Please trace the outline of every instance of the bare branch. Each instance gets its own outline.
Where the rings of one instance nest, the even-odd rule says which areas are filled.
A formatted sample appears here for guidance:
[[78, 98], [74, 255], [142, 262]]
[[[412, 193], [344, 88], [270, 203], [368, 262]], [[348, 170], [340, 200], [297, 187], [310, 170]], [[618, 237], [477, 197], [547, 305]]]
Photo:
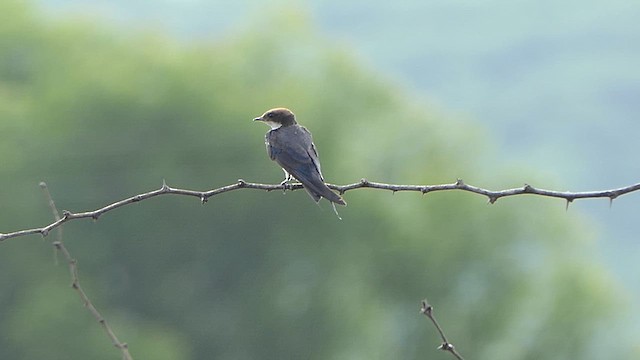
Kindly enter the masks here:
[[463, 358], [456, 350], [453, 344], [448, 341], [441, 327], [435, 318], [433, 314], [433, 308], [426, 299], [421, 302], [421, 307], [420, 312], [429, 318], [433, 324], [436, 328], [442, 340], [442, 344], [438, 348], [438, 349], [449, 352], [459, 360], [463, 360]]
[[[535, 188], [527, 183], [523, 187], [496, 191], [489, 190], [466, 184], [460, 179], [450, 184], [428, 185], [403, 185], [372, 182], [364, 179], [356, 183], [344, 185], [326, 184], [331, 188], [341, 193], [361, 188], [368, 188], [393, 191], [413, 191], [425, 194], [430, 192], [460, 190], [486, 196], [491, 204], [495, 203], [499, 198], [526, 194], [565, 199], [569, 203], [576, 199], [593, 198], [607, 198], [611, 201], [622, 195], [640, 190], [640, 183], [616, 189], [598, 191], [576, 192], [565, 192]], [[226, 192], [244, 189], [253, 189], [269, 191], [280, 190], [297, 190], [302, 189], [301, 183], [285, 184], [273, 184], [250, 183], [240, 179], [236, 183], [206, 191], [199, 191], [169, 187], [165, 182], [160, 189], [136, 195], [110, 204], [95, 210], [75, 213], [67, 211], [62, 211], [62, 216], [52, 223], [43, 227], [28, 229], [6, 233], [0, 233], [0, 242], [11, 238], [34, 234], [45, 236], [52, 230], [71, 220], [90, 218], [96, 220], [103, 214], [120, 207], [145, 200], [153, 197], [170, 194], [197, 197], [203, 203], [207, 202], [209, 198]]]
[[613, 200], [622, 195], [632, 192], [640, 190], [640, 182], [626, 187], [600, 191], [576, 192], [565, 192], [535, 188], [527, 183], [522, 187], [497, 191], [489, 190], [466, 184], [462, 179], [458, 179], [455, 183], [450, 184], [430, 185], [399, 185], [371, 182], [363, 178], [360, 182], [344, 186], [328, 185], [329, 187], [342, 193], [352, 189], [363, 188], [371, 188], [394, 191], [412, 191], [421, 192], [425, 194], [429, 192], [453, 190], [462, 190], [486, 196], [490, 203], [495, 203], [499, 198], [526, 194], [565, 199], [570, 202], [576, 199], [591, 198], [607, 198]]
[[[103, 328], [115, 347], [121, 350], [123, 360], [133, 360], [128, 350], [128, 345], [119, 341], [117, 337], [105, 319], [94, 306], [81, 286], [79, 280], [77, 262], [72, 256], [62, 241], [62, 226], [59, 226], [57, 240], [52, 243], [56, 250], [63, 254], [68, 263], [71, 278], [72, 282], [71, 286], [78, 294], [84, 305]], [[53, 214], [56, 222], [61, 220], [59, 213], [46, 184], [47, 183], [41, 182], [40, 185], [46, 197]]]

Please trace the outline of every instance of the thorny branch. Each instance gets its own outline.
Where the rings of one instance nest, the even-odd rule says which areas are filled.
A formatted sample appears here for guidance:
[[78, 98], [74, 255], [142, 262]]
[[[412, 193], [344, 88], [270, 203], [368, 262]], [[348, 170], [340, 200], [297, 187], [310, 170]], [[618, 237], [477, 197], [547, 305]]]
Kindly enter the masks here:
[[442, 340], [442, 344], [438, 348], [438, 349], [449, 352], [459, 360], [464, 360], [462, 356], [457, 352], [453, 344], [448, 341], [441, 327], [435, 318], [433, 314], [433, 308], [425, 298], [421, 303], [421, 307], [420, 312], [429, 318], [435, 327], [439, 334]]
[[[63, 211], [61, 217], [45, 182], [40, 183], [54, 216], [55, 221], [43, 227], [22, 230], [6, 233], [0, 233], [0, 242], [11, 238], [35, 234], [47, 236], [51, 230], [57, 229], [57, 239], [52, 244], [57, 250], [62, 253], [68, 263], [72, 281], [72, 288], [76, 290], [83, 303], [104, 329], [115, 347], [121, 350], [123, 360], [132, 360], [127, 344], [120, 342], [114, 332], [92, 303], [80, 285], [78, 274], [77, 263], [65, 246], [62, 240], [62, 224], [75, 219], [90, 218], [97, 220], [101, 215], [114, 209], [161, 195], [171, 194], [198, 197], [202, 203], [207, 202], [209, 198], [227, 192], [242, 189], [255, 189], [268, 191], [279, 190], [296, 190], [301, 189], [302, 185], [298, 183], [273, 185], [269, 184], [251, 183], [239, 179], [236, 183], [207, 191], [199, 191], [169, 187], [165, 182], [160, 189], [136, 195], [107, 205], [92, 211], [77, 212]], [[460, 179], [451, 184], [429, 185], [401, 185], [372, 182], [364, 179], [356, 183], [339, 186], [328, 183], [328, 186], [342, 194], [348, 191], [360, 188], [369, 188], [393, 191], [415, 191], [424, 194], [437, 191], [460, 190], [486, 196], [490, 204], [495, 203], [499, 198], [527, 194], [566, 199], [567, 205], [575, 199], [592, 198], [608, 198], [611, 203], [619, 196], [640, 190], [640, 183], [620, 188], [600, 191], [578, 192], [564, 192], [535, 188], [527, 184], [522, 187], [497, 191], [493, 191], [466, 184]], [[464, 360], [448, 340], [433, 314], [433, 308], [426, 299], [422, 301], [421, 313], [428, 317], [436, 328], [442, 340], [442, 344], [437, 348], [449, 352], [459, 360]]]
[[[394, 192], [403, 191], [412, 191], [424, 194], [439, 191], [461, 190], [486, 196], [490, 204], [494, 203], [500, 198], [526, 194], [565, 199], [567, 201], [567, 205], [576, 199], [593, 198], [608, 198], [610, 202], [622, 195], [640, 190], [640, 183], [621, 188], [599, 191], [575, 192], [566, 192], [542, 189], [526, 184], [522, 187], [497, 191], [488, 190], [464, 183], [460, 178], [455, 183], [434, 185], [403, 185], [372, 182], [363, 179], [356, 183], [344, 185], [326, 184], [331, 188], [343, 194], [348, 191], [363, 188], [387, 190]], [[6, 233], [0, 233], [0, 242], [11, 238], [33, 234], [39, 234], [46, 237], [50, 231], [69, 221], [84, 218], [91, 218], [96, 220], [103, 214], [120, 207], [145, 200], [157, 196], [171, 194], [198, 197], [204, 204], [211, 197], [227, 192], [243, 189], [253, 189], [270, 191], [279, 190], [297, 190], [302, 188], [301, 183], [283, 184], [270, 184], [252, 183], [239, 179], [236, 183], [206, 191], [198, 191], [185, 189], [173, 188], [164, 183], [160, 189], [136, 195], [110, 204], [95, 210], [75, 213], [68, 211], [63, 211], [61, 217], [52, 223], [43, 227], [28, 229]]]
[[[63, 243], [62, 238], [62, 227], [60, 226], [57, 233], [57, 240], [52, 243], [56, 250], [62, 253], [68, 263], [70, 273], [72, 282], [71, 287], [76, 290], [84, 305], [103, 328], [115, 347], [121, 350], [123, 360], [133, 360], [128, 350], [128, 345], [119, 341], [116, 335], [109, 325], [92, 303], [82, 288], [79, 281], [77, 263]], [[56, 221], [60, 221], [60, 216], [46, 183], [42, 182], [39, 184], [43, 190]]]

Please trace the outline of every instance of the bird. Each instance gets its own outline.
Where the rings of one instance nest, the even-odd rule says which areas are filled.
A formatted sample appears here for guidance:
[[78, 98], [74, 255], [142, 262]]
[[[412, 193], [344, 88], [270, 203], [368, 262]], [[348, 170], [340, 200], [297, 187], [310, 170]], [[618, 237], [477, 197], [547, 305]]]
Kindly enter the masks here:
[[323, 198], [329, 200], [335, 208], [335, 204], [342, 205], [347, 205], [343, 198], [331, 190], [324, 182], [319, 157], [311, 135], [310, 131], [297, 123], [294, 113], [286, 108], [275, 108], [267, 111], [262, 115], [252, 120], [265, 123], [272, 128], [265, 134], [265, 143], [269, 157], [278, 163], [285, 173], [285, 178], [281, 183], [282, 187], [294, 178], [299, 181], [313, 200], [317, 203]]

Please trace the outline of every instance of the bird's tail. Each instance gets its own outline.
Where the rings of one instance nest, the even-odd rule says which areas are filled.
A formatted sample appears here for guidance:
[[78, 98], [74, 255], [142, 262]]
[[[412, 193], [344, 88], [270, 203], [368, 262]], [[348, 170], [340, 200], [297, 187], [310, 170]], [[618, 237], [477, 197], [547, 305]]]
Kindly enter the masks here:
[[303, 184], [305, 189], [315, 202], [319, 202], [319, 201], [322, 196], [333, 203], [345, 206], [347, 205], [343, 198], [334, 192], [322, 182], [322, 186], [318, 185], [317, 186], [309, 184]]
[[347, 204], [342, 197], [331, 190], [330, 188], [326, 187], [326, 191], [321, 195], [333, 203], [341, 205], [346, 206]]

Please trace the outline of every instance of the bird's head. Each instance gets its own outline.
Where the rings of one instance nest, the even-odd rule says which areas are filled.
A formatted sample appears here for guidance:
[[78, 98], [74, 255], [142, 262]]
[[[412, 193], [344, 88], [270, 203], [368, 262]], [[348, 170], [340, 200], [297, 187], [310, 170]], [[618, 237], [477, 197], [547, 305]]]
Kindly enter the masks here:
[[261, 121], [269, 125], [272, 129], [276, 129], [296, 124], [295, 115], [289, 109], [283, 108], [275, 108], [265, 112], [262, 116], [255, 118], [254, 121]]

